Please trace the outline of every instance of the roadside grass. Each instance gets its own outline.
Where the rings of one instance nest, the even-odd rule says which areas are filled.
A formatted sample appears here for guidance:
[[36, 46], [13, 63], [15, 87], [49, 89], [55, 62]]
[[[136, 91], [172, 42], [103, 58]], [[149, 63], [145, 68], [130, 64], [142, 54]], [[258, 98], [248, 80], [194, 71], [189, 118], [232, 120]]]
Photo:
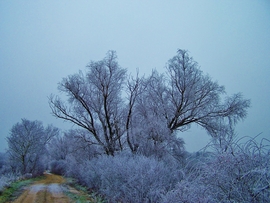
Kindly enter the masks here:
[[77, 194], [69, 192], [66, 192], [66, 195], [75, 203], [82, 203], [91, 202], [91, 200], [88, 200], [86, 196], [82, 196], [81, 194]]
[[22, 193], [24, 187], [25, 187], [31, 184], [36, 181], [41, 180], [45, 177], [40, 177], [23, 180], [16, 181], [12, 183], [7, 187], [0, 193], [0, 203], [6, 203], [14, 200], [18, 196]]
[[66, 195], [73, 201], [71, 202], [78, 203], [106, 203], [106, 201], [102, 199], [103, 198], [98, 195], [94, 193], [89, 194], [85, 193], [82, 193], [80, 190], [80, 193], [75, 193], [68, 191], [67, 193], [66, 191]]
[[71, 189], [71, 187], [66, 193], [67, 196], [75, 203], [106, 203], [106, 201], [99, 195], [93, 192], [89, 192], [86, 187], [84, 187], [78, 184], [73, 180], [75, 179], [67, 178], [66, 179], [66, 184], [75, 189]]

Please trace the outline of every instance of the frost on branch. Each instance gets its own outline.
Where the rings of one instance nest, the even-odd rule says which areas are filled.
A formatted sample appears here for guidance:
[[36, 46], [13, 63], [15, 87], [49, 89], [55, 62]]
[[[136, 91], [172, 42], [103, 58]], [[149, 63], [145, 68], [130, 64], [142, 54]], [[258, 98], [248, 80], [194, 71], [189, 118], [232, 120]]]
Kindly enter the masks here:
[[[247, 114], [247, 109], [250, 105], [250, 101], [243, 98], [240, 92], [232, 96], [227, 96], [225, 92], [225, 88], [212, 80], [208, 75], [203, 74], [195, 60], [184, 50], [178, 50], [177, 55], [168, 61], [165, 74], [161, 74], [154, 69], [149, 77], [139, 77], [138, 72], [136, 77], [127, 77], [126, 69], [121, 68], [117, 61], [116, 51], [109, 51], [103, 60], [89, 63], [85, 74], [81, 71], [65, 78], [60, 82], [58, 87], [59, 91], [66, 94], [67, 98], [66, 102], [61, 99], [57, 96], [50, 96], [50, 105], [53, 115], [57, 117], [73, 123], [80, 128], [86, 130], [91, 141], [100, 146], [107, 155], [113, 155], [117, 152], [128, 148], [134, 153], [141, 153], [148, 156], [154, 154], [173, 142], [174, 146], [181, 143], [179, 139], [175, 139], [178, 131], [185, 131], [190, 128], [191, 124], [197, 124], [204, 128], [212, 137], [218, 137], [221, 131], [226, 132], [233, 128], [238, 121], [245, 118]], [[157, 156], [164, 156], [163, 152]], [[184, 143], [182, 140], [182, 150]], [[226, 98], [223, 102], [222, 98]]]

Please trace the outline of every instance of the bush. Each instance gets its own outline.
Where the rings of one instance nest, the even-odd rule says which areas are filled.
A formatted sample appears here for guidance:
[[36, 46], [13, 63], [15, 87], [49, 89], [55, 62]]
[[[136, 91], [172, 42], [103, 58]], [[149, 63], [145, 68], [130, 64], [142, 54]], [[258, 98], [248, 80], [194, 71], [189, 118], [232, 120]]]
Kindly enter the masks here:
[[73, 177], [80, 183], [104, 196], [110, 202], [168, 202], [172, 203], [181, 202], [191, 203], [196, 202], [205, 203], [220, 202], [224, 203], [231, 202], [270, 202], [270, 158], [269, 141], [265, 139], [258, 143], [254, 139], [250, 139], [242, 144], [238, 141], [230, 143], [230, 147], [225, 150], [216, 149], [216, 151], [210, 150], [189, 155], [185, 155], [185, 161], [180, 162], [165, 154], [161, 157], [157, 158], [140, 155], [129, 154], [125, 152], [121, 152], [113, 157], [104, 155], [79, 164], [74, 157], [70, 156], [67, 161], [68, 165], [66, 175]]
[[1, 176], [0, 179], [0, 192], [2, 192], [5, 187], [9, 185], [9, 179], [7, 177], [3, 176]]
[[129, 155], [122, 153], [114, 157], [110, 156], [102, 156], [89, 161], [75, 169], [77, 171], [76, 175], [73, 173], [80, 183], [99, 192], [99, 193], [103, 195], [111, 202], [158, 202], [166, 192], [174, 188], [176, 184], [183, 176], [181, 172], [177, 170], [172, 170], [163, 163], [153, 158], [150, 158], [139, 155]]
[[6, 188], [4, 187], [8, 187], [10, 184], [18, 179], [18, 176], [17, 176], [13, 174], [1, 174], [0, 179], [0, 192], [1, 192]]
[[50, 164], [50, 172], [58, 175], [63, 175], [67, 172], [66, 171], [67, 164], [65, 160], [53, 160], [55, 161], [51, 161]]
[[192, 166], [187, 166], [186, 171], [187, 176], [178, 184], [176, 188], [166, 194], [163, 198], [163, 202], [243, 202], [270, 202], [270, 174], [269, 170], [270, 164], [268, 145], [263, 144], [263, 142], [259, 143], [252, 139], [243, 144], [234, 143], [229, 151], [217, 153], [217, 152], [207, 156], [203, 156], [198, 160], [192, 162]]
[[178, 183], [174, 189], [170, 191], [165, 195], [163, 196], [163, 200], [160, 202], [173, 203], [180, 203], [178, 202], [193, 203], [197, 202], [200, 203], [216, 203], [216, 202], [212, 196], [211, 192], [208, 189], [202, 182], [196, 181], [197, 180], [191, 182], [187, 180], [184, 180], [179, 183]]

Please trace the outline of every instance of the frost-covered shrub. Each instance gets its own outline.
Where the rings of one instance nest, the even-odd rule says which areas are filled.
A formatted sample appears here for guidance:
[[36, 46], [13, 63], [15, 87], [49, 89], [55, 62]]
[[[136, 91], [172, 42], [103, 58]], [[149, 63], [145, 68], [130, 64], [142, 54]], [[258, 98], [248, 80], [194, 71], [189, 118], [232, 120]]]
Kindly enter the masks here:
[[207, 185], [215, 196], [216, 199], [220, 201], [251, 202], [266, 202], [270, 200], [270, 189], [269, 191], [270, 174], [269, 170], [270, 164], [269, 150], [267, 140], [262, 140], [259, 144], [253, 139], [249, 139], [246, 143], [242, 144], [234, 143], [232, 150], [221, 153], [217, 153], [214, 158], [204, 165], [203, 170], [200, 175], [202, 182]]
[[186, 167], [186, 177], [174, 189], [166, 194], [163, 198], [164, 202], [270, 202], [270, 175], [269, 168], [270, 166], [269, 147], [262, 142], [258, 143], [251, 139], [247, 143], [243, 144], [234, 143], [234, 144], [229, 151], [223, 152], [214, 152], [205, 156], [195, 157]]
[[65, 160], [53, 160], [55, 161], [51, 161], [50, 164], [50, 172], [56, 174], [60, 175], [64, 175], [66, 171], [67, 164]]
[[103, 156], [94, 159], [83, 164], [76, 169], [76, 177], [80, 182], [88, 187], [96, 190], [103, 195], [111, 202], [159, 202], [162, 196], [168, 191], [173, 189], [178, 181], [179, 181], [184, 177], [180, 170], [173, 170], [162, 162], [155, 159], [139, 155], [127, 155], [122, 153], [114, 157], [110, 156]]
[[163, 201], [161, 202], [172, 203], [178, 203], [182, 202], [189, 203], [214, 203], [216, 202], [213, 197], [212, 198], [211, 191], [205, 185], [200, 182], [196, 181], [197, 180], [193, 181], [184, 180], [179, 183], [178, 183], [174, 189], [170, 191], [163, 197]]
[[5, 153], [0, 152], [0, 171], [5, 164], [6, 164], [7, 160], [7, 154]]
[[8, 186], [9, 184], [9, 179], [7, 177], [3, 176], [1, 176], [0, 179], [0, 192], [3, 191], [4, 187]]
[[4, 189], [4, 188], [9, 186], [12, 182], [17, 180], [18, 178], [19, 180], [20, 174], [18, 173], [11, 173], [11, 168], [8, 162], [8, 155], [5, 153], [0, 153], [0, 191], [1, 193]]
[[7, 187], [13, 182], [17, 180], [18, 180], [19, 176], [14, 174], [8, 173], [10, 174], [1, 174], [0, 179], [0, 192], [2, 192], [3, 191], [5, 187]]

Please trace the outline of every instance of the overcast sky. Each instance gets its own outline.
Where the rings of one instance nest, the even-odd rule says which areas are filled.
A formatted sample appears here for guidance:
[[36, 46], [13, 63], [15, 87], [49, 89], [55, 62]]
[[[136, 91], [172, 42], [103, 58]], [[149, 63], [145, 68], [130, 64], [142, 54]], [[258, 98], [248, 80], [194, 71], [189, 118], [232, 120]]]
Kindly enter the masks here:
[[[245, 121], [238, 124], [237, 129], [238, 136], [254, 136], [262, 132], [261, 137], [270, 138], [270, 1], [265, 0], [228, 0], [220, 1], [212, 0], [183, 1], [179, 0], [153, 1], [67, 1], [37, 1], [12, 1], [0, 1], [0, 147], [0, 151], [4, 151], [7, 147], [6, 139], [12, 126], [23, 118], [42, 121], [44, 125], [51, 124], [64, 129], [70, 127], [51, 115], [47, 97], [52, 93], [57, 93], [57, 84], [64, 77], [85, 69], [86, 64], [92, 60], [96, 61], [103, 59], [108, 50], [116, 50], [120, 65], [133, 73], [138, 67], [141, 74], [150, 74], [151, 70], [155, 68], [160, 72], [164, 72], [164, 67], [167, 61], [174, 56], [179, 48], [189, 50], [189, 54], [198, 62], [202, 71], [210, 75], [214, 81], [218, 81], [220, 85], [224, 85], [229, 96], [241, 91], [245, 98], [251, 99], [252, 106]], [[179, 134], [186, 140], [186, 150], [195, 151], [203, 147], [211, 139], [206, 133], [195, 126], [185, 133]]]

